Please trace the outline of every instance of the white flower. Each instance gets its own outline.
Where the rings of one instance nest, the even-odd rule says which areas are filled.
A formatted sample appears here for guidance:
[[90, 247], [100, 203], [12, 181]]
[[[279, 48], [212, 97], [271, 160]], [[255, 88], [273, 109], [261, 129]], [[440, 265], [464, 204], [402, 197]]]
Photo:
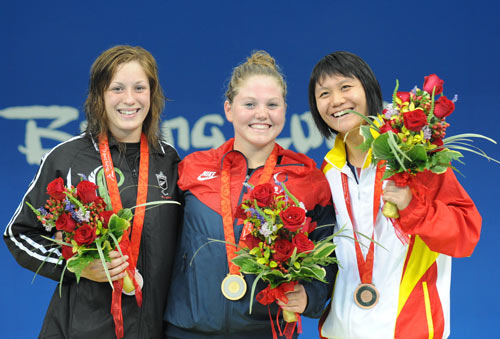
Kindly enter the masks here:
[[79, 220], [81, 220], [83, 222], [88, 222], [90, 218], [90, 212], [88, 211], [85, 212], [85, 214], [80, 210], [76, 211], [75, 212], [75, 213]]
[[259, 233], [265, 237], [267, 238], [268, 237], [273, 233], [272, 228], [273, 228], [271, 224], [270, 226], [268, 222], [264, 222], [266, 223], [262, 224], [259, 230]]
[[47, 222], [44, 226], [45, 230], [49, 232], [50, 231], [55, 227], [55, 223], [49, 220], [47, 220]]

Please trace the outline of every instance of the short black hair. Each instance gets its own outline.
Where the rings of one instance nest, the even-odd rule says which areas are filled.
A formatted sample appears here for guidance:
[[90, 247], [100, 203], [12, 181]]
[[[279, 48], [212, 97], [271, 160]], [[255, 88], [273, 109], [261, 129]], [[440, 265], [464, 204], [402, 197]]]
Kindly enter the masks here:
[[357, 78], [361, 83], [364, 89], [365, 93], [368, 111], [368, 115], [375, 116], [382, 111], [382, 95], [379, 83], [369, 65], [362, 59], [358, 56], [352, 53], [344, 51], [337, 51], [322, 58], [315, 66], [312, 71], [309, 84], [309, 103], [312, 116], [317, 127], [322, 135], [327, 138], [334, 136], [337, 132], [325, 123], [320, 114], [317, 108], [315, 93], [315, 85], [325, 77], [339, 74], [346, 77]]

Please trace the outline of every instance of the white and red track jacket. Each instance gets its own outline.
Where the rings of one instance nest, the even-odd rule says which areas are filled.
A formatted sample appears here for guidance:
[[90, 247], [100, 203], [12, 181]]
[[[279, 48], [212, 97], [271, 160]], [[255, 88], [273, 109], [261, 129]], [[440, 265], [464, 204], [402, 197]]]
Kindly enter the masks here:
[[[379, 211], [374, 228], [373, 222], [374, 186], [376, 166], [370, 164], [369, 155], [359, 175], [358, 184], [346, 160], [345, 146], [341, 138], [337, 137], [333, 149], [326, 155], [323, 170], [329, 182], [336, 211], [337, 228], [345, 227], [344, 235], [353, 236], [353, 227], [348, 214], [342, 187], [341, 173], [347, 174], [353, 214], [357, 231], [369, 237], [374, 233], [375, 248], [373, 274], [373, 283], [380, 293], [379, 302], [371, 309], [362, 309], [355, 304], [353, 294], [360, 281], [356, 259], [354, 241], [350, 238], [337, 236], [334, 240], [337, 244], [336, 254], [340, 264], [335, 284], [331, 309], [320, 331], [322, 336], [328, 338], [448, 338], [450, 331], [449, 311], [450, 301], [451, 257], [465, 257], [471, 255], [479, 238], [481, 226], [481, 218], [473, 202], [458, 181], [451, 169], [440, 175], [429, 172], [419, 173], [416, 178], [421, 185], [422, 194], [414, 195], [410, 205], [400, 212], [400, 222], [402, 231], [411, 237], [408, 244], [402, 242], [397, 236], [391, 222]], [[365, 257], [371, 240], [359, 237], [364, 246], [360, 246]]]

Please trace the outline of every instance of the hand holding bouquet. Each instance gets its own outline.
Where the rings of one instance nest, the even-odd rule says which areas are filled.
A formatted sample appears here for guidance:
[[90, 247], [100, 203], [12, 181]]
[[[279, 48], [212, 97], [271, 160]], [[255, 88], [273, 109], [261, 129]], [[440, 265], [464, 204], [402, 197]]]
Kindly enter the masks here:
[[[250, 199], [244, 201], [239, 207], [237, 217], [245, 221], [241, 237], [243, 243], [237, 257], [233, 258], [233, 263], [239, 266], [242, 273], [257, 275], [251, 290], [251, 301], [253, 298], [257, 282], [261, 279], [269, 284], [267, 288], [259, 292], [256, 298], [262, 305], [267, 305], [279, 299], [284, 302], [288, 301], [285, 293], [293, 290], [298, 281], [311, 281], [315, 279], [325, 283], [326, 272], [323, 266], [338, 262], [331, 255], [335, 248], [333, 241], [334, 234], [315, 243], [309, 239], [309, 234], [317, 227], [306, 214], [304, 204], [300, 202], [289, 192], [284, 184], [279, 182], [275, 185], [267, 183], [256, 186], [251, 192]], [[290, 323], [297, 321], [296, 314], [284, 311], [284, 320]], [[252, 301], [250, 307], [250, 314], [252, 307]]]
[[[494, 161], [499, 162], [488, 156], [480, 149], [469, 144], [472, 138], [481, 138], [496, 143], [494, 140], [479, 134], [466, 133], [445, 138], [446, 130], [449, 126], [445, 119], [454, 111], [457, 95], [451, 100], [442, 94], [444, 82], [435, 73], [425, 77], [423, 89], [415, 88], [409, 92], [398, 92], [399, 84], [396, 80], [396, 87], [394, 91], [391, 104], [376, 118], [366, 116], [354, 111], [369, 123], [361, 126], [361, 133], [365, 140], [360, 147], [364, 150], [371, 150], [373, 164], [385, 161], [386, 169], [383, 179], [391, 178], [399, 186], [405, 186], [417, 173], [426, 170], [439, 174], [444, 173], [451, 165], [451, 160], [458, 160], [463, 156], [459, 151], [467, 151], [472, 152]], [[390, 218], [398, 218], [399, 214], [396, 205], [386, 201], [383, 210], [384, 215]]]
[[[76, 275], [77, 282], [79, 282], [82, 272], [93, 260], [100, 259], [109, 282], [113, 286], [106, 262], [111, 261], [109, 254], [115, 247], [121, 252], [119, 243], [123, 234], [130, 226], [130, 221], [132, 217], [131, 209], [121, 209], [117, 215], [110, 211], [106, 210], [106, 204], [102, 198], [97, 196], [97, 186], [91, 182], [84, 180], [75, 187], [65, 187], [63, 179], [59, 177], [48, 184], [47, 191], [49, 198], [44, 206], [37, 209], [27, 202], [29, 206], [37, 216], [38, 220], [42, 223], [47, 231], [56, 230], [62, 232], [62, 240], [47, 238], [61, 245], [61, 260], [65, 259], [66, 263], [60, 281], [61, 289], [64, 272], [67, 269]], [[128, 275], [124, 278], [123, 285], [124, 291], [129, 294], [136, 289], [131, 279]]]

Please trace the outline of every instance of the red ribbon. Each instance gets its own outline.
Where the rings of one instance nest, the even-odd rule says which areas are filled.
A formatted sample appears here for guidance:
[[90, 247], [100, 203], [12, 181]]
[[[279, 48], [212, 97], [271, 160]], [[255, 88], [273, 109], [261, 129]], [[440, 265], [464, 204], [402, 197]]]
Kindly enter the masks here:
[[396, 173], [389, 178], [394, 181], [397, 187], [403, 187], [408, 185], [408, 184], [411, 180], [411, 175], [407, 172], [398, 172], [400, 173]]
[[376, 172], [373, 202], [373, 227], [369, 249], [365, 259], [363, 256], [359, 242], [355, 229], [356, 229], [354, 216], [352, 210], [348, 179], [346, 173], [341, 173], [342, 187], [347, 211], [353, 227], [353, 235], [355, 239], [355, 250], [357, 261], [358, 270], [361, 282], [367, 284], [371, 284], [372, 282], [373, 267], [374, 261], [374, 232], [377, 216], [380, 206], [380, 198], [382, 191], [382, 176], [386, 166], [378, 166]]
[[[397, 187], [410, 186], [412, 192], [415, 197], [419, 196], [422, 192], [422, 188], [419, 184], [409, 172], [400, 172], [396, 173], [390, 177], [390, 180], [393, 180]], [[408, 244], [410, 239], [408, 235], [402, 231], [402, 230], [399, 218], [397, 219], [390, 219], [390, 220], [394, 227], [397, 236], [403, 244]]]
[[[299, 282], [295, 281], [289, 282], [284, 283], [272, 289], [270, 285], [263, 290], [258, 293], [256, 297], [256, 300], [263, 305], [268, 305], [278, 300], [282, 301], [284, 303], [288, 303], [288, 299], [285, 294], [294, 290], [294, 286]], [[281, 307], [277, 314], [276, 319], [276, 323], [281, 337], [283, 334], [288, 339], [292, 338], [296, 324], [298, 329], [298, 333], [302, 333], [301, 318], [299, 313], [294, 313], [299, 321], [293, 322], [287, 322], [283, 331], [282, 332], [278, 319], [281, 311]], [[277, 339], [277, 334], [274, 328], [274, 323], [268, 306], [268, 311], [272, 329], [273, 339]]]
[[[239, 274], [239, 267], [231, 261], [238, 255], [236, 254], [237, 248], [232, 244], [235, 244], [235, 239], [233, 225], [233, 213], [231, 203], [231, 177], [230, 172], [232, 164], [226, 156], [222, 161], [221, 182], [221, 210], [223, 225], [227, 258], [230, 274]], [[261, 184], [269, 182], [277, 162], [278, 155], [278, 146], [276, 143], [271, 153], [268, 157], [265, 163], [259, 182]], [[248, 230], [245, 230], [244, 237], [240, 237], [240, 247], [243, 240], [245, 240]]]
[[[125, 230], [119, 245], [123, 255], [129, 255], [127, 272], [135, 287], [135, 296], [138, 306], [142, 307], [142, 292], [138, 283], [135, 278], [135, 270], [140, 247], [141, 238], [145, 213], [145, 206], [140, 206], [135, 208], [132, 233], [132, 240], [130, 241], [128, 230]], [[121, 200], [108, 141], [107, 134], [102, 134], [99, 139], [99, 148], [109, 194], [114, 214], [119, 212], [122, 208]], [[147, 199], [149, 162], [149, 150], [146, 135], [141, 133], [139, 175], [136, 205], [140, 205], [146, 203]], [[115, 326], [115, 333], [118, 339], [123, 338], [124, 334], [122, 309], [121, 305], [122, 297], [123, 279], [112, 282], [114, 289], [112, 295], [111, 312]]]

